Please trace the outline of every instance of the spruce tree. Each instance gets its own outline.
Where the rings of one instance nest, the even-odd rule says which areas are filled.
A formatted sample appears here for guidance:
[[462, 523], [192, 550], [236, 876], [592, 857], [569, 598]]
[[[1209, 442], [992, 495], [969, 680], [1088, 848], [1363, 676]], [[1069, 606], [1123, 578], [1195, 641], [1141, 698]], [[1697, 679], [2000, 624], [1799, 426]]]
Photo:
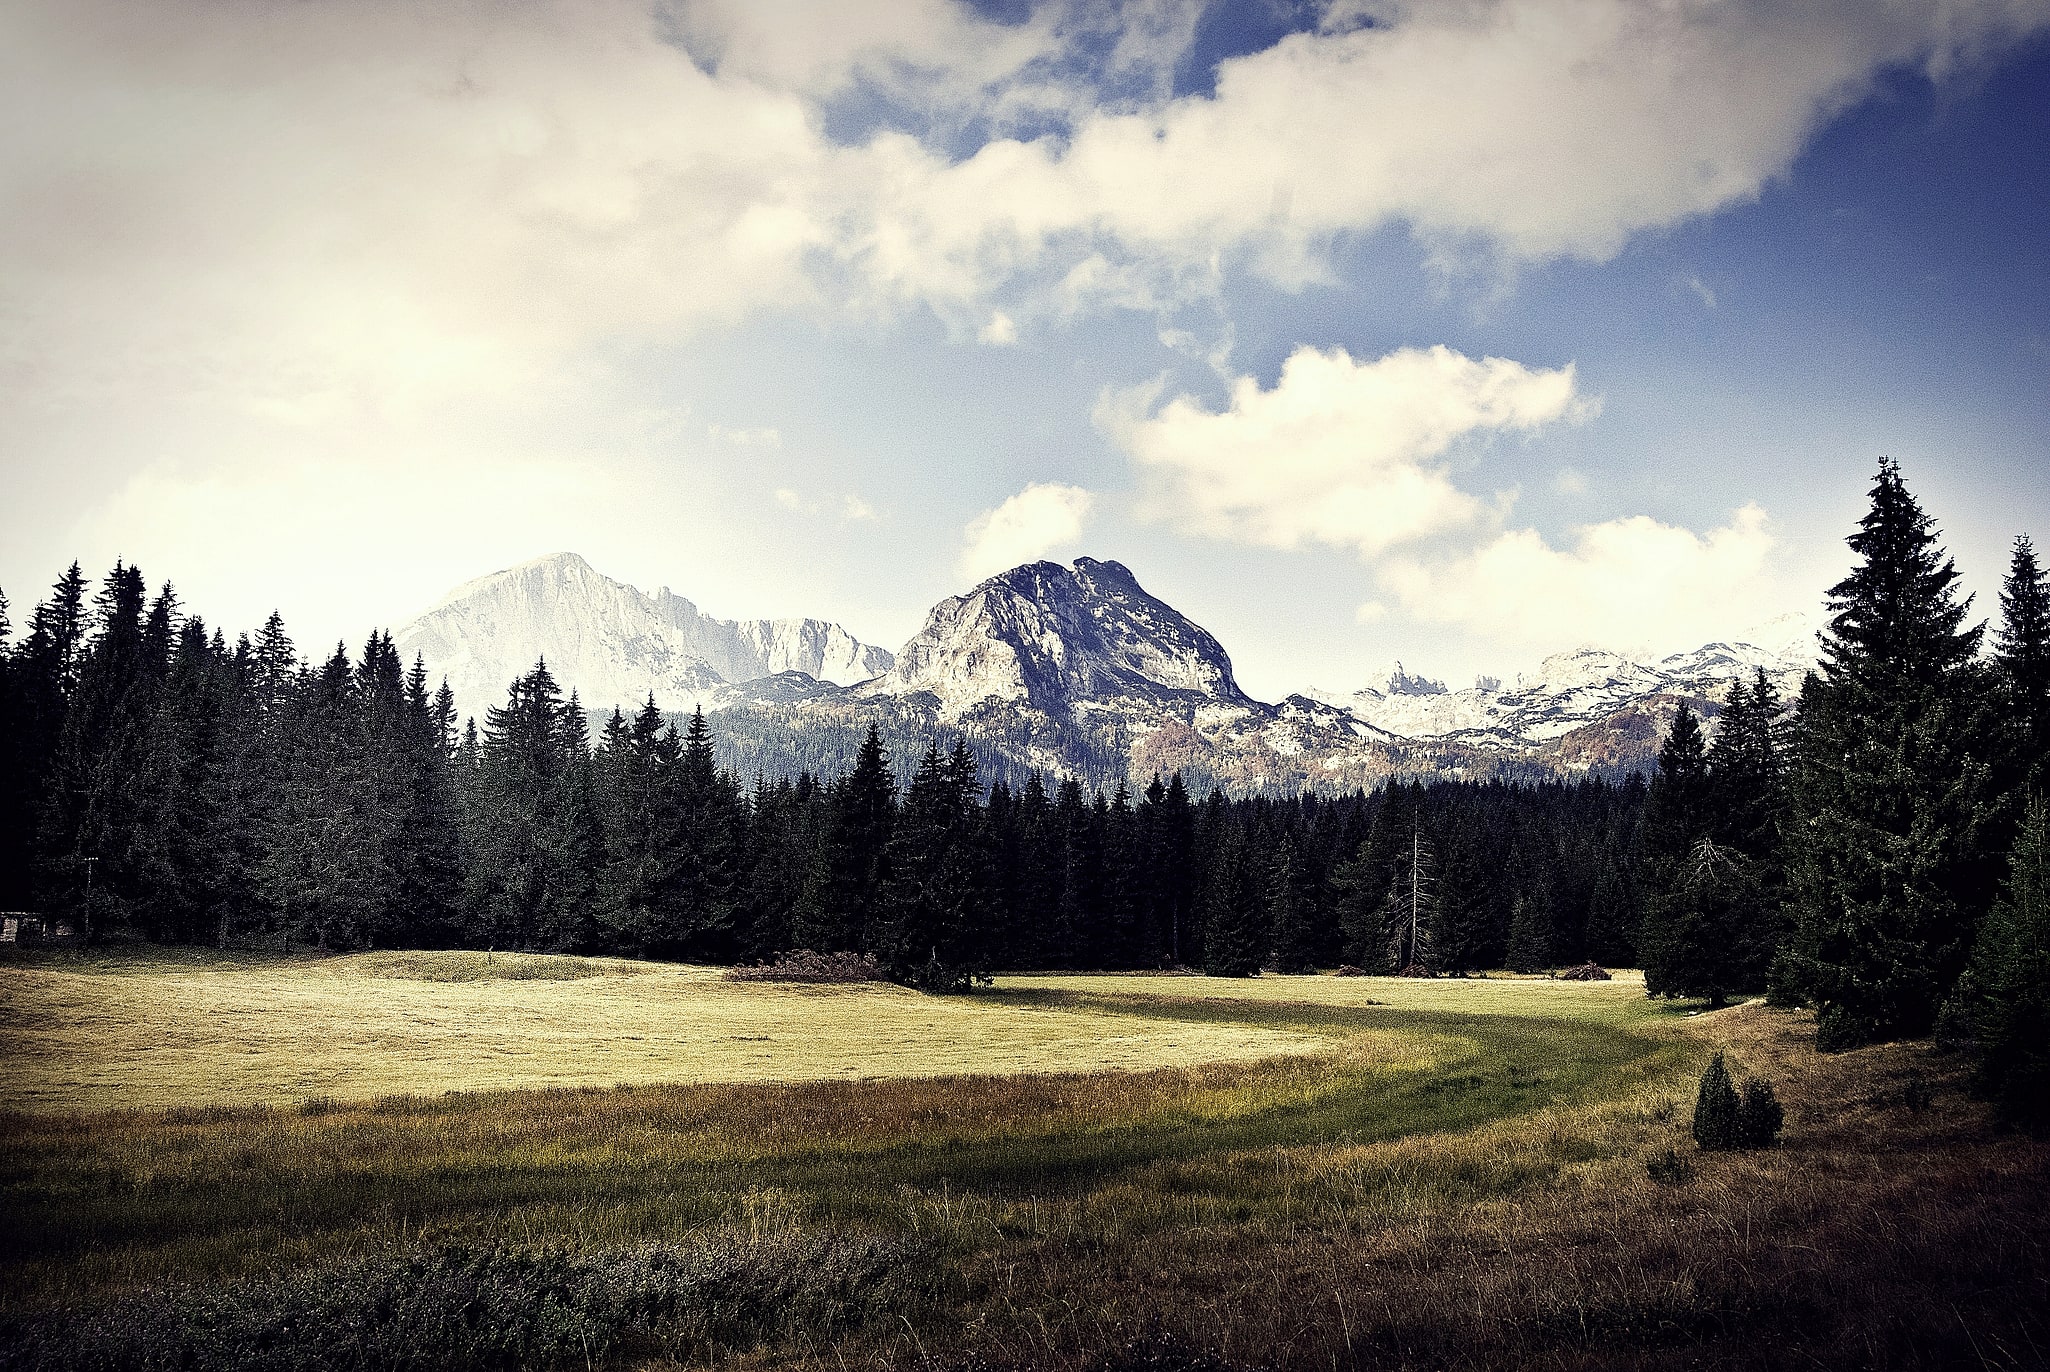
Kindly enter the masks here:
[[933, 992], [961, 991], [987, 979], [987, 879], [976, 798], [976, 766], [964, 743], [957, 742], [949, 756], [930, 745], [911, 781], [892, 836], [877, 955], [895, 980]]
[[93, 601], [94, 633], [77, 661], [75, 682], [68, 695], [43, 793], [39, 821], [40, 891], [51, 912], [75, 917], [86, 940], [130, 917], [136, 891], [135, 850], [147, 734], [160, 678], [145, 638], [146, 587], [139, 569], [117, 562]]
[[1978, 1084], [2012, 1117], [2039, 1127], [2050, 1123], [2050, 808], [2040, 796], [2030, 799], [2014, 852], [2007, 887], [1980, 929], [1967, 974], [1961, 977], [1945, 1015], [1947, 1021], [1961, 1021], [1976, 1056]]
[[1438, 946], [1439, 903], [1435, 873], [1435, 852], [1422, 833], [1421, 815], [1413, 814], [1407, 853], [1397, 850], [1392, 865], [1393, 874], [1382, 912], [1386, 941], [1386, 969], [1397, 974], [1435, 974], [1439, 965]]
[[838, 788], [829, 840], [832, 881], [829, 899], [819, 902], [819, 917], [807, 938], [821, 951], [873, 951], [873, 934], [880, 920], [880, 894], [887, 876], [887, 853], [895, 809], [896, 792], [887, 754], [876, 724], [871, 721], [853, 767]]
[[1743, 1141], [1740, 1119], [1741, 1101], [1726, 1068], [1723, 1054], [1718, 1051], [1700, 1078], [1691, 1132], [1702, 1150], [1722, 1150], [1742, 1147]]
[[2030, 539], [2025, 536], [2015, 539], [2010, 567], [2001, 592], [2002, 624], [1996, 639], [1994, 659], [2014, 740], [2013, 770], [2017, 786], [2040, 789], [2050, 784], [2050, 583], [2039, 565]]
[[735, 928], [744, 893], [744, 803], [735, 780], [717, 766], [709, 726], [698, 708], [685, 731], [672, 787], [680, 826], [670, 926], [664, 932], [670, 954], [717, 960], [731, 955]]
[[1211, 855], [1202, 899], [1204, 970], [1208, 975], [1239, 977], [1258, 975], [1266, 941], [1265, 896], [1241, 826], [1227, 818]]
[[1272, 937], [1274, 966], [1283, 975], [1304, 975], [1315, 969], [1315, 941], [1311, 918], [1311, 899], [1307, 891], [1307, 876], [1292, 837], [1285, 832], [1273, 860], [1266, 888], [1266, 921]]
[[1805, 996], [1818, 1007], [1818, 1043], [1828, 1049], [1925, 1034], [1964, 963], [1998, 875], [1984, 832], [1992, 815], [1986, 742], [1997, 735], [1981, 670], [1975, 661], [1982, 630], [1965, 625], [1968, 603], [1956, 591], [1957, 572], [1938, 544], [1932, 522], [1907, 490], [1896, 465], [1886, 461], [1872, 489], [1872, 507], [1849, 542], [1859, 561], [1832, 591], [1821, 671], [1803, 689], [1796, 755], [1788, 881], [1796, 925], [1787, 954], [1774, 967], [1780, 997]]

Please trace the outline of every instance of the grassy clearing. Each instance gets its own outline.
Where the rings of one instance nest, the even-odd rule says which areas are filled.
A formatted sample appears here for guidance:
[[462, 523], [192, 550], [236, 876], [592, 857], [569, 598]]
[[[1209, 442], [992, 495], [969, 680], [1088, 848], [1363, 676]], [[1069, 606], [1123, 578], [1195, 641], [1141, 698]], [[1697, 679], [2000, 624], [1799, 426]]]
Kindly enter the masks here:
[[370, 953], [316, 960], [154, 951], [47, 956], [0, 968], [0, 1110], [33, 1111], [291, 1103], [310, 1098], [365, 1102], [386, 1095], [673, 1082], [744, 1082], [1060, 1071], [1143, 1070], [1322, 1050], [1318, 1039], [1229, 1021], [1183, 1022], [1124, 1016], [1108, 1005], [996, 999], [935, 999], [892, 986], [782, 986], [727, 983], [713, 970], [619, 960], [476, 953]]
[[[1561, 1367], [2040, 1365], [2050, 1342], [2050, 1149], [1994, 1129], [1943, 1061], [1902, 1045], [1821, 1060], [1805, 1048], [1803, 1019], [1755, 1005], [1689, 1019], [1619, 982], [1029, 977], [952, 1005], [973, 1019], [1060, 1018], [1186, 1043], [1220, 1029], [1316, 1045], [1315, 1054], [1112, 1073], [577, 1088], [262, 1107], [17, 1115], [0, 1124], [0, 1315], [22, 1331], [62, 1306], [108, 1308], [153, 1349], [194, 1310], [216, 1322], [173, 1342], [190, 1350], [233, 1328], [331, 1330], [356, 1285], [426, 1292], [353, 1363], [326, 1345], [277, 1353], [331, 1366], [394, 1365], [392, 1347], [433, 1348], [434, 1365], [478, 1365], [451, 1310], [555, 1308], [571, 1290], [577, 1354], [531, 1356], [581, 1368], [587, 1347], [639, 1365], [1104, 1367], [1160, 1356], [1160, 1339], [1252, 1364], [1294, 1368], [1529, 1365]], [[1791, 1116], [1785, 1147], [1764, 1154], [1701, 1156], [1681, 1185], [1654, 1183], [1645, 1163], [1669, 1147], [1693, 1155], [1686, 1128], [1695, 1072], [1717, 1046], [1742, 1069], [1772, 1073]], [[513, 1004], [600, 980], [496, 987]], [[178, 1296], [192, 1284], [238, 1294], [224, 1304]], [[742, 996], [783, 1003], [783, 988], [735, 987]]]

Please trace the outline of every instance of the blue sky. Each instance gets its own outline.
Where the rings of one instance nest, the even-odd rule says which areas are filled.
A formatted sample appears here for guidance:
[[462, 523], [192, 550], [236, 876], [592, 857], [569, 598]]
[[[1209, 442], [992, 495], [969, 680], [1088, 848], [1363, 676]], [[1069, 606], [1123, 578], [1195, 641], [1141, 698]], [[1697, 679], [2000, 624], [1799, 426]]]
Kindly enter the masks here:
[[719, 614], [818, 613], [895, 647], [934, 601], [1021, 557], [1113, 556], [1223, 639], [1256, 694], [1355, 686], [1391, 659], [1456, 681], [1585, 643], [1666, 652], [1818, 604], [1880, 453], [1900, 458], [1988, 614], [2013, 535], [2050, 530], [2050, 4], [1959, 4], [1938, 31], [1917, 6], [1658, 6], [1559, 0], [1407, 4], [866, 6], [602, 3], [484, 10], [349, 0], [286, 7], [247, 0], [95, 15], [90, 4], [19, 8], [7, 18], [13, 98], [38, 112], [0, 134], [1, 455], [10, 488], [0, 576], [19, 617], [64, 562], [131, 558], [233, 628], [278, 605], [306, 642], [402, 620], [465, 578], [564, 547], [636, 585], [668, 585]]

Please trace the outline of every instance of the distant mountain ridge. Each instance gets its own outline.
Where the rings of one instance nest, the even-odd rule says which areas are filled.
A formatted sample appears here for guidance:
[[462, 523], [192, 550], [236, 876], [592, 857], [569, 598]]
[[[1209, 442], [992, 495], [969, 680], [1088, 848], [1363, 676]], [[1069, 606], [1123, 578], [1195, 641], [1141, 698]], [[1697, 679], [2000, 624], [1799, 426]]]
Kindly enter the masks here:
[[712, 702], [720, 687], [791, 672], [838, 684], [866, 680], [889, 670], [895, 658], [887, 650], [860, 642], [839, 625], [814, 618], [727, 620], [714, 618], [666, 588], [652, 595], [603, 576], [577, 554], [564, 552], [526, 562], [466, 583], [395, 633], [395, 643], [405, 659], [421, 653], [455, 691], [461, 712], [482, 719], [485, 707], [503, 702], [509, 683], [544, 657], [565, 692], [574, 687], [589, 707], [632, 707], [652, 694], [666, 710]]
[[397, 634], [399, 649], [448, 674], [466, 714], [502, 698], [506, 683], [544, 655], [559, 682], [595, 711], [654, 697], [670, 712], [701, 706], [714, 716], [730, 766], [767, 775], [838, 771], [871, 721], [902, 755], [945, 735], [969, 738], [990, 776], [1020, 777], [1030, 769], [1082, 776], [1102, 785], [1181, 769], [1195, 783], [1242, 791], [1348, 790], [1399, 775], [1547, 777], [1646, 769], [1682, 700], [1712, 718], [1733, 681], [1762, 668], [1788, 699], [1815, 658], [1813, 622], [1793, 616], [1763, 627], [1754, 642], [1716, 643], [1649, 663], [1593, 648], [1555, 654], [1507, 688], [1487, 676], [1458, 691], [1395, 664], [1374, 683], [1347, 693], [1308, 691], [1269, 705], [1239, 687], [1227, 651], [1209, 631], [1145, 590], [1123, 564], [1093, 559], [1022, 564], [937, 603], [898, 654], [865, 644], [823, 619], [717, 621], [666, 590], [653, 597], [602, 576], [573, 554], [557, 554], [468, 583]]

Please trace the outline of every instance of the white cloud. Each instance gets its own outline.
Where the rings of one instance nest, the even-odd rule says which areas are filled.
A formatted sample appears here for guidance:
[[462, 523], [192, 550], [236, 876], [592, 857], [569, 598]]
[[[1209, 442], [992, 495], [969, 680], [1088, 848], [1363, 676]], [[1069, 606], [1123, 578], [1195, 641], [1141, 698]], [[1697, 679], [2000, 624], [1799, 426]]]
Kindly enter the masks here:
[[874, 522], [880, 519], [880, 513], [871, 503], [858, 495], [844, 494], [841, 501], [842, 519], [852, 522]]
[[1702, 281], [1698, 275], [1691, 275], [1686, 278], [1685, 284], [1701, 301], [1705, 308], [1712, 312], [1718, 308], [1718, 299], [1714, 291]]
[[1476, 360], [1442, 347], [1400, 350], [1360, 363], [1343, 351], [1300, 348], [1288, 358], [1272, 390], [1245, 376], [1233, 385], [1229, 409], [1213, 413], [1185, 395], [1154, 409], [1157, 388], [1104, 397], [1098, 421], [1138, 466], [1146, 495], [1142, 512], [1194, 534], [1284, 549], [1319, 542], [1353, 548], [1367, 558], [1404, 543], [1486, 524], [1490, 507], [1456, 486], [1445, 458], [1462, 441], [1589, 417], [1598, 403], [1578, 394], [1573, 366], [1545, 370], [1498, 358]]
[[1585, 494], [1591, 488], [1587, 474], [1569, 465], [1560, 469], [1554, 477], [1554, 488], [1562, 494], [1575, 495]]
[[742, 448], [779, 448], [782, 443], [780, 431], [773, 427], [736, 429], [714, 423], [707, 427], [707, 436], [715, 442]]
[[1020, 564], [1037, 560], [1054, 550], [1077, 542], [1096, 499], [1093, 493], [1077, 486], [1036, 482], [975, 519], [965, 528], [960, 570], [966, 578], [977, 581]]
[[804, 501], [798, 492], [793, 489], [785, 487], [778, 488], [773, 492], [773, 496], [777, 503], [784, 508], [794, 511], [802, 511], [805, 507]]
[[1379, 569], [1381, 583], [1405, 613], [1424, 622], [1461, 626], [1500, 644], [1546, 651], [1581, 642], [1625, 652], [1646, 647], [1660, 652], [1695, 647], [1783, 609], [1785, 591], [1773, 573], [1777, 546], [1765, 511], [1751, 503], [1738, 510], [1726, 525], [1702, 535], [1640, 515], [1580, 528], [1566, 547], [1555, 547], [1530, 528], [1504, 532], [1468, 554], [1440, 560], [1391, 560]]
[[[1185, 53], [1200, 5], [1172, 0], [1114, 8], [1057, 0], [1020, 25], [997, 25], [948, 0], [875, 6], [730, 0], [541, 0], [514, 8], [389, 0], [283, 5], [260, 0], [75, 1], [10, 7], [0, 17], [0, 88], [14, 117], [0, 122], [0, 256], [9, 263], [9, 395], [36, 404], [150, 390], [311, 425], [360, 409], [429, 406], [449, 387], [529, 394], [565, 350], [722, 324], [762, 308], [920, 303], [986, 321], [991, 291], [1012, 282], [1043, 311], [1159, 304], [1216, 291], [1223, 273], [1246, 265], [1284, 283], [1318, 278], [1333, 238], [1390, 223], [1519, 259], [1611, 255], [1633, 234], [1746, 200], [1787, 169], [1818, 126], [1902, 62], [1940, 71], [2050, 23], [2034, 0], [1810, 7], [1608, 0], [1381, 0], [1219, 67], [1214, 96], [1165, 97], [1164, 76]], [[836, 143], [828, 106], [865, 90], [921, 113]], [[992, 138], [964, 157], [947, 141], [965, 129], [1032, 128], [1052, 120], [1055, 133]]]
[[991, 346], [1009, 346], [1017, 343], [1018, 331], [1015, 321], [1003, 311], [995, 311], [978, 332], [976, 337], [980, 343]]

